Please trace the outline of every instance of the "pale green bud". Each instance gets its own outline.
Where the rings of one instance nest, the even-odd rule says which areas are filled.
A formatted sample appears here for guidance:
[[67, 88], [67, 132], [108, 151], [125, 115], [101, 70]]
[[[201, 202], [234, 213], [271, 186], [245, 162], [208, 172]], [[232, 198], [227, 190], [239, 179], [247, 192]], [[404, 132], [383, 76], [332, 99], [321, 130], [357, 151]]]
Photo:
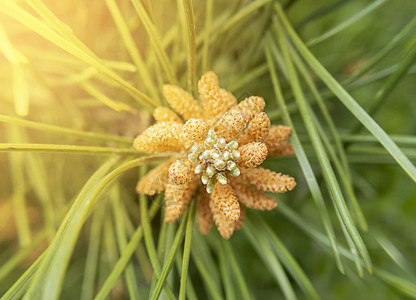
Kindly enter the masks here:
[[225, 175], [223, 174], [225, 173], [220, 172], [222, 173], [217, 173], [215, 176], [216, 180], [222, 184], [223, 185], [227, 184], [227, 179]]
[[214, 179], [212, 178], [208, 183], [206, 187], [207, 194], [208, 192], [209, 194], [213, 192], [211, 191], [213, 191], [215, 187], [215, 183], [216, 183]]
[[202, 173], [204, 166], [205, 165], [199, 164], [195, 167], [194, 173], [195, 171], [195, 174], [199, 174]]
[[211, 176], [215, 175], [216, 171], [212, 166], [208, 166], [206, 170], [207, 175], [210, 177], [213, 177]]
[[227, 164], [227, 170], [232, 171], [236, 169], [237, 167], [237, 166], [235, 162], [229, 161]]
[[201, 180], [204, 185], [206, 185], [208, 182], [210, 178], [209, 177], [207, 173], [205, 173], [201, 176]]
[[205, 150], [202, 154], [203, 155], [201, 155], [204, 160], [209, 160], [211, 157], [211, 152], [209, 150]]
[[220, 138], [217, 143], [217, 145], [220, 149], [224, 149], [226, 146], [226, 140], [224, 138]]
[[213, 159], [219, 159], [220, 157], [220, 153], [217, 151], [212, 151], [211, 153], [213, 154], [211, 154]]
[[197, 159], [197, 155], [193, 153], [189, 153], [188, 156], [188, 158], [191, 162], [196, 163], [198, 158]]
[[215, 143], [214, 139], [213, 139], [209, 137], [206, 139], [205, 139], [204, 143], [206, 147], [211, 148], [215, 145]]
[[228, 161], [231, 157], [231, 153], [229, 151], [225, 151], [222, 155], [222, 158], [226, 161]]
[[208, 137], [213, 139], [215, 140], [217, 138], [216, 133], [213, 129], [210, 129], [208, 132]]
[[191, 151], [191, 152], [197, 154], [195, 155], [199, 155], [202, 151], [201, 147], [197, 144], [196, 143], [192, 146]]
[[228, 143], [228, 145], [227, 145], [229, 149], [235, 150], [238, 149], [238, 143], [235, 141], [230, 141], [232, 142]]
[[218, 159], [214, 161], [214, 166], [217, 168], [215, 169], [222, 170], [226, 167], [226, 162], [220, 159]]
[[230, 176], [236, 177], [240, 175], [240, 170], [237, 168], [236, 168], [228, 174], [232, 175]]
[[233, 150], [232, 153], [232, 159], [236, 161], [240, 159], [240, 155], [239, 151], [235, 150]]

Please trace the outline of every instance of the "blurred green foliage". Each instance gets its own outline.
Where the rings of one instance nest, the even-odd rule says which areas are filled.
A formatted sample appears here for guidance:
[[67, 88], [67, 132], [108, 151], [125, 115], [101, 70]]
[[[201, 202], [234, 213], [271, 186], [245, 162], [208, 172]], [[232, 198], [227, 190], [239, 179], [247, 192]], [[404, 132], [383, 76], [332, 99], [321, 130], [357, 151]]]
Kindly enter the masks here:
[[[75, 299], [135, 299], [156, 296], [160, 288], [160, 298], [226, 299], [405, 299], [416, 298], [416, 233], [415, 138], [416, 6], [415, 1], [301, 0], [280, 1], [264, 0], [190, 1], [144, 0], [68, 1], [38, 0], [12, 1], [0, 0], [0, 170], [0, 295], [7, 299]], [[134, 188], [146, 165], [152, 167], [165, 157], [147, 157], [131, 149], [132, 139], [152, 122], [151, 111], [157, 104], [167, 105], [160, 92], [163, 83], [176, 83], [190, 91], [196, 87], [191, 85], [207, 70], [215, 70], [225, 88], [230, 89], [239, 100], [250, 95], [260, 95], [266, 99], [266, 111], [274, 124], [294, 122], [292, 141], [297, 152], [295, 157], [270, 158], [263, 164], [266, 168], [294, 176], [299, 184], [293, 192], [277, 197], [278, 208], [269, 212], [248, 212], [247, 223], [226, 242], [214, 229], [205, 237], [193, 226], [194, 210], [189, 209], [176, 225], [163, 222], [163, 197], [138, 197]], [[322, 98], [322, 107], [308, 84], [308, 78]], [[361, 210], [369, 230], [358, 219]], [[371, 261], [364, 262], [368, 250]], [[192, 26], [190, 15], [195, 21], [195, 33]], [[373, 120], [381, 126], [374, 129]], [[354, 196], [360, 206], [354, 207]], [[364, 127], [373, 128], [370, 134]], [[370, 114], [362, 114], [361, 107]]]

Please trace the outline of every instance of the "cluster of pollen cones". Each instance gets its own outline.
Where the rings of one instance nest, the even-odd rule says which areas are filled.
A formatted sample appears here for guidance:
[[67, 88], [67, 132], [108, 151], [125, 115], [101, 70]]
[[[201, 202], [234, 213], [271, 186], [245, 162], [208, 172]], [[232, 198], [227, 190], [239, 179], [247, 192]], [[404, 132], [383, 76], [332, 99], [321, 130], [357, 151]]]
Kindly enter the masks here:
[[211, 228], [213, 219], [221, 236], [228, 239], [236, 229], [240, 229], [243, 224], [246, 207], [262, 210], [270, 210], [277, 206], [276, 201], [263, 192], [282, 193], [292, 190], [296, 184], [295, 180], [289, 176], [258, 167], [268, 156], [284, 156], [293, 154], [294, 150], [288, 139], [290, 132], [289, 126], [271, 125], [268, 116], [263, 112], [265, 104], [263, 98], [254, 96], [244, 99], [239, 104], [231, 93], [219, 87], [218, 79], [214, 72], [207, 72], [198, 82], [199, 104], [189, 93], [174, 85], [164, 85], [163, 90], [164, 96], [172, 109], [165, 107], [157, 107], [153, 113], [156, 123], [148, 128], [134, 140], [134, 147], [139, 151], [149, 153], [176, 152], [175, 158], [162, 163], [147, 173], [138, 183], [136, 189], [138, 193], [153, 195], [164, 191], [166, 203], [165, 218], [166, 222], [173, 222], [177, 220], [191, 200], [198, 201], [197, 223], [201, 232], [207, 234]]

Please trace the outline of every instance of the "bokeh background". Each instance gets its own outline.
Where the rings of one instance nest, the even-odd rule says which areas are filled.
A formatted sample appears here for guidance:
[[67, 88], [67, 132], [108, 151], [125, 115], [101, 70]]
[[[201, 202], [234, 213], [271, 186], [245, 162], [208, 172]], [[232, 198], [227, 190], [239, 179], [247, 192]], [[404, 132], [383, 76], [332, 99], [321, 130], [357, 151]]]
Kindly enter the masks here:
[[[0, 294], [6, 299], [62, 299], [135, 299], [151, 297], [158, 281], [151, 256], [156, 255], [162, 268], [169, 270], [161, 298], [187, 297], [192, 299], [408, 299], [416, 297], [415, 257], [416, 243], [416, 175], [412, 167], [416, 158], [415, 115], [416, 2], [412, 1], [312, 0], [229, 0], [225, 1], [119, 0], [64, 1], [42, 0], [0, 0]], [[184, 246], [181, 242], [172, 262], [167, 260], [181, 223], [165, 225], [162, 212], [156, 211], [151, 226], [157, 254], [141, 239], [130, 246], [142, 223], [135, 185], [140, 175], [137, 169], [127, 170], [115, 179], [90, 204], [91, 194], [101, 186], [99, 180], [121, 164], [140, 156], [132, 147], [133, 138], [153, 122], [151, 112], [154, 105], [167, 105], [161, 93], [162, 84], [173, 83], [192, 91], [196, 79], [209, 69], [217, 72], [222, 87], [232, 91], [239, 101], [252, 94], [266, 99], [266, 111], [274, 124], [288, 124], [287, 109], [295, 131], [295, 157], [269, 158], [263, 166], [295, 177], [299, 184], [293, 192], [277, 197], [278, 207], [270, 212], [249, 212], [247, 224], [228, 241], [222, 240], [214, 228], [207, 237], [193, 229], [189, 267], [182, 265]], [[339, 88], [351, 94], [353, 101], [369, 113], [369, 117], [356, 118], [358, 108], [348, 109], [330, 89], [305, 53], [311, 53], [333, 77]], [[351, 223], [362, 240], [362, 244], [351, 238], [331, 190], [337, 184]], [[373, 118], [402, 151], [387, 152], [376, 139], [387, 140], [378, 130], [374, 135], [364, 128]], [[316, 154], [320, 148], [334, 171], [332, 178], [322, 166], [322, 157]], [[147, 198], [149, 206], [154, 203], [163, 212], [163, 198]], [[296, 44], [290, 27], [297, 32], [306, 47]], [[183, 291], [180, 283], [185, 266], [188, 286]], [[397, 160], [403, 151], [408, 161], [402, 168]], [[120, 259], [126, 257], [127, 250], [132, 250], [128, 264], [120, 265]], [[309, 126], [317, 127], [319, 135], [310, 135]], [[289, 71], [294, 61], [297, 77]], [[310, 81], [323, 102], [312, 92]], [[307, 104], [298, 100], [300, 90]], [[305, 115], [312, 118], [312, 126], [305, 120]], [[299, 90], [294, 85], [299, 76]], [[364, 257], [368, 251], [371, 264]]]

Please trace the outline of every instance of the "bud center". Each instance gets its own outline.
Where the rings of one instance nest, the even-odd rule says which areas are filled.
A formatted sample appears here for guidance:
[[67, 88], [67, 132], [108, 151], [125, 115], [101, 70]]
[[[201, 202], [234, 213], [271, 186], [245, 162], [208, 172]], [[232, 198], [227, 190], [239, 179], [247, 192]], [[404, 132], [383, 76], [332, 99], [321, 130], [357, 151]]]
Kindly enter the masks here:
[[240, 175], [240, 171], [237, 167], [236, 162], [239, 160], [240, 156], [238, 149], [238, 144], [235, 140], [228, 143], [224, 138], [217, 138], [215, 131], [211, 129], [208, 133], [208, 137], [205, 139], [203, 144], [199, 144], [195, 143], [191, 149], [191, 151], [188, 155], [188, 159], [193, 163], [196, 164], [195, 170], [195, 174], [201, 174], [201, 180], [205, 187], [207, 192], [211, 193], [213, 190], [217, 181], [222, 184], [227, 184], [227, 174], [231, 176], [235, 177]]

